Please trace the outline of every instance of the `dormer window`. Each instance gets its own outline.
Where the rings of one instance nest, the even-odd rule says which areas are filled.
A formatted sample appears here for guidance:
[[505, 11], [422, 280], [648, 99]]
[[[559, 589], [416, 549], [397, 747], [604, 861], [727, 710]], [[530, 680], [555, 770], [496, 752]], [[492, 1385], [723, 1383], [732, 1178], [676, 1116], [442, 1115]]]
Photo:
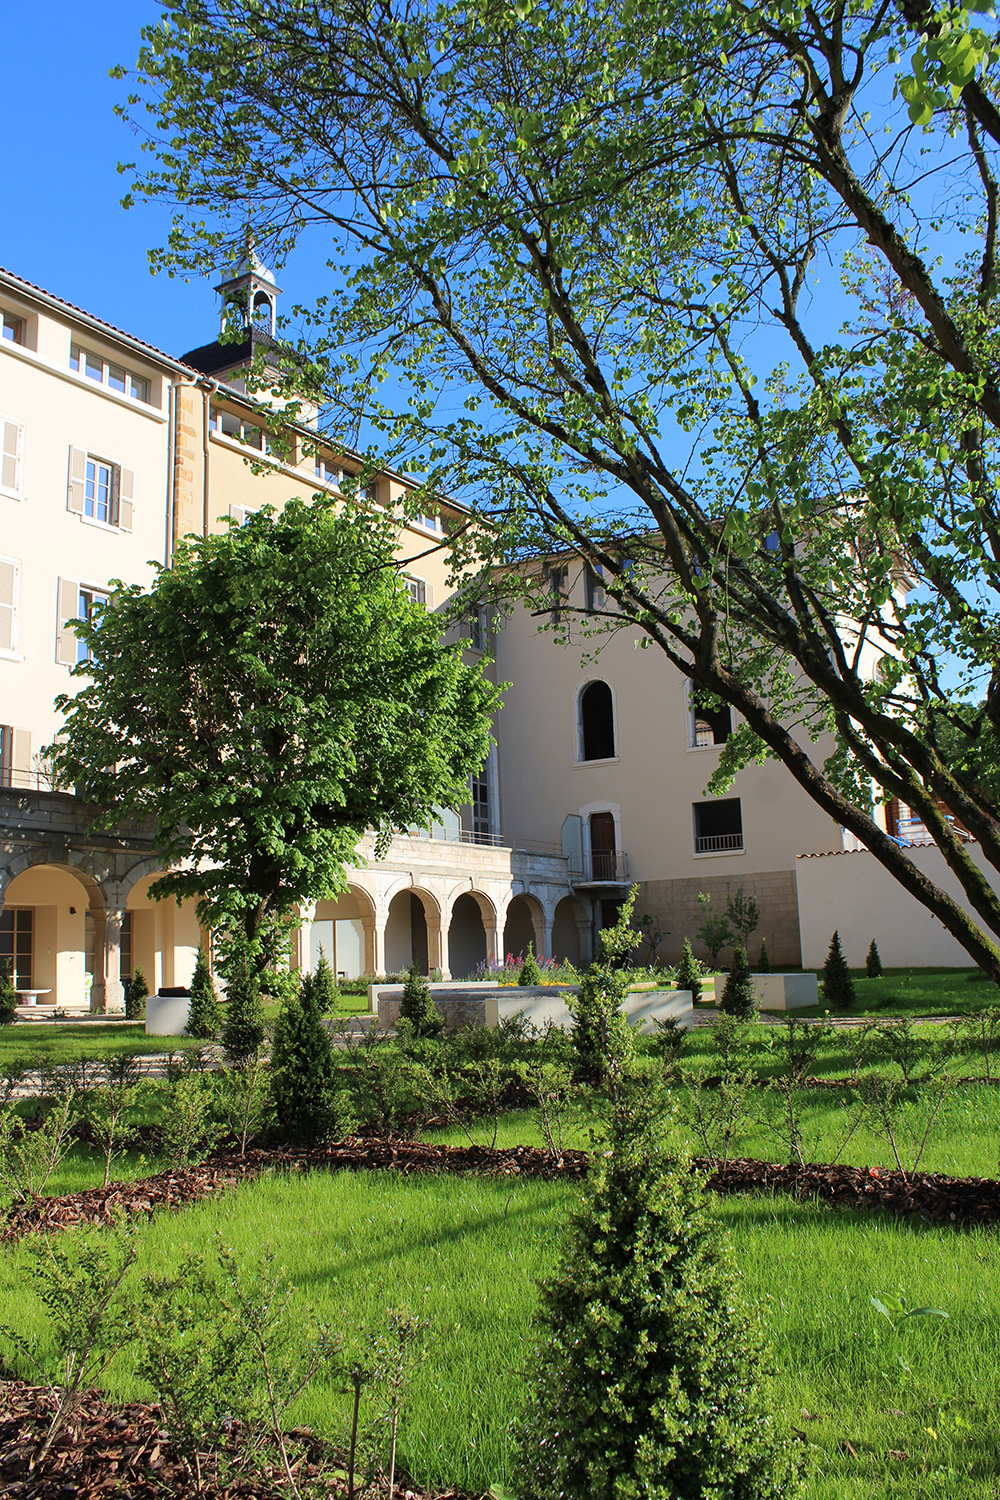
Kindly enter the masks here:
[[25, 341], [25, 323], [24, 319], [12, 313], [0, 309], [0, 335], [6, 340], [23, 345]]
[[150, 384], [147, 378], [136, 375], [124, 367], [106, 360], [100, 355], [73, 343], [70, 356], [70, 368], [91, 380], [116, 392], [150, 405]]

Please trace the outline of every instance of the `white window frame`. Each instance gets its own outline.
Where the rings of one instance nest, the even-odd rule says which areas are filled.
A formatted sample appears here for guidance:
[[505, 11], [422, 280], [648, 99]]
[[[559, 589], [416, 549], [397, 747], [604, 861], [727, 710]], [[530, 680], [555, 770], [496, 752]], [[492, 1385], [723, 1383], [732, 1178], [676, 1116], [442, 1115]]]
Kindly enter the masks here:
[[[0, 467], [0, 494], [19, 500], [23, 498], [23, 450], [25, 425], [23, 421], [8, 413], [0, 412]], [[2, 460], [4, 455], [9, 456], [5, 446], [8, 426], [15, 428], [14, 476], [15, 482], [13, 488], [3, 484]]]
[[11, 609], [10, 634], [10, 648], [0, 645], [0, 658], [8, 660], [22, 660], [19, 650], [19, 618], [21, 562], [13, 557], [0, 555], [0, 564], [9, 564], [13, 569], [12, 605], [8, 606], [0, 603], [0, 611]]
[[[78, 592], [78, 609], [77, 618], [92, 622], [95, 601], [100, 601], [102, 608], [110, 600], [111, 594], [109, 589], [80, 581], [77, 586]], [[85, 642], [82, 638], [78, 638], [75, 665], [88, 663], [90, 659]], [[88, 602], [85, 607], [83, 603], [85, 598]], [[80, 612], [86, 607], [86, 613]]]
[[[124, 365], [108, 359], [92, 350], [75, 342], [71, 343], [70, 360], [70, 369], [92, 382], [112, 391], [119, 396], [123, 396], [146, 405], [151, 405], [151, 382], [148, 376], [139, 375]], [[124, 382], [122, 390], [111, 381], [111, 369], [121, 372]], [[90, 372], [90, 364], [101, 366], [100, 378]]]
[[27, 321], [24, 315], [5, 308], [0, 308], [0, 339], [15, 343], [22, 347], [26, 345], [27, 327]]
[[428, 585], [424, 579], [407, 573], [403, 578], [403, 583], [413, 602], [428, 607]]
[[320, 455], [314, 455], [314, 461], [315, 477], [321, 485], [340, 489], [343, 472], [342, 467], [335, 463], [333, 459], [328, 459]]
[[[85, 468], [83, 519], [98, 522], [109, 527], [117, 528], [120, 482], [120, 471], [117, 465], [107, 460], [88, 453]], [[98, 495], [104, 491], [103, 485], [99, 486], [100, 475], [107, 473], [106, 497], [102, 502]], [[105, 512], [102, 516], [99, 512], [102, 504]]]
[[[267, 431], [256, 423], [246, 422], [239, 416], [221, 407], [210, 407], [209, 429], [216, 437], [249, 448], [263, 456], [270, 453]], [[260, 446], [245, 436], [248, 430], [260, 436]], [[234, 425], [239, 431], [229, 432], [224, 429], [223, 424], [224, 419]]]

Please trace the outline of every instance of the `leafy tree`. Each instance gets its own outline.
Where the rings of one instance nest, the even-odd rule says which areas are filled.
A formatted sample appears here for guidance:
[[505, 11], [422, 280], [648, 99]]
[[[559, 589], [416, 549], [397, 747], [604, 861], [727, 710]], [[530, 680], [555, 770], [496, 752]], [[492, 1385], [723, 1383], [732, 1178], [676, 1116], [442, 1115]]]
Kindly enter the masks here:
[[241, 934], [236, 934], [228, 944], [221, 960], [226, 982], [225, 1015], [220, 1038], [227, 1060], [239, 1067], [257, 1060], [266, 1035], [260, 991], [260, 977], [250, 958], [249, 945]]
[[834, 931], [822, 973], [822, 981], [825, 1000], [832, 1006], [839, 1008], [850, 1008], [854, 1004], [856, 996], [853, 981], [843, 953], [839, 937], [839, 931]]
[[537, 986], [541, 985], [543, 981], [543, 975], [539, 964], [533, 950], [533, 943], [529, 943], [528, 950], [521, 964], [518, 975], [518, 985], [522, 987]]
[[866, 976], [870, 978], [880, 977], [883, 973], [883, 968], [875, 939], [873, 938], [866, 956]]
[[158, 896], [197, 897], [203, 924], [242, 931], [258, 974], [270, 965], [284, 934], [281, 919], [297, 903], [327, 896], [339, 885], [365, 829], [390, 830], [425, 822], [434, 806], [457, 806], [468, 797], [468, 776], [485, 758], [497, 692], [477, 667], [463, 666], [460, 647], [441, 644], [439, 621], [407, 595], [394, 558], [397, 522], [388, 514], [362, 514], [321, 497], [308, 504], [293, 500], [277, 516], [267, 507], [224, 535], [181, 541], [170, 568], [159, 571], [151, 589], [121, 587], [94, 624], [79, 626], [89, 654], [78, 695], [60, 697], [67, 723], [56, 753], [61, 777], [101, 810], [98, 822], [108, 828], [131, 816], [151, 816], [160, 857], [185, 864], [158, 878], [151, 889]]
[[726, 915], [733, 932], [738, 938], [742, 947], [748, 950], [750, 937], [760, 924], [760, 911], [755, 895], [747, 893], [741, 883], [734, 897], [727, 888], [726, 901]]
[[692, 1000], [696, 1003], [700, 998], [702, 988], [700, 966], [694, 957], [689, 939], [685, 937], [682, 948], [681, 958], [677, 969], [676, 982], [678, 988], [690, 990], [692, 994]]
[[5, 962], [0, 968], [0, 1025], [13, 1024], [16, 1018], [17, 994], [11, 977], [10, 966], [9, 962]]
[[728, 916], [710, 911], [712, 897], [706, 893], [699, 893], [698, 900], [705, 913], [705, 919], [696, 932], [696, 937], [704, 944], [708, 951], [710, 965], [714, 969], [718, 967], [720, 951], [734, 940]]
[[769, 957], [766, 946], [766, 940], [762, 938], [759, 951], [758, 962], [757, 968], [759, 973], [766, 974], [771, 972], [771, 966]]
[[337, 1009], [338, 992], [334, 975], [326, 956], [325, 950], [321, 947], [319, 960], [313, 978], [315, 1000], [320, 1013], [324, 1015], [330, 1014]]
[[[736, 706], [742, 723], [721, 749], [715, 791], [748, 761], [771, 755], [993, 974], [1000, 970], [1000, 894], [969, 854], [960, 828], [972, 832], [992, 869], [1000, 868], [1000, 816], [973, 746], [1000, 734], [1000, 516], [995, 203], [1000, 116], [995, 104], [1000, 48], [974, 12], [898, 2], [880, 8], [647, 0], [596, 6], [518, 4], [477, 10], [338, 0], [292, 9], [282, 0], [168, 0], [162, 21], [148, 28], [125, 114], [147, 135], [128, 199], [165, 197], [177, 207], [161, 267], [211, 272], [251, 234], [262, 251], [285, 255], [300, 234], [324, 233], [335, 250], [331, 287], [309, 317], [300, 360], [288, 359], [288, 394], [329, 401], [349, 438], [361, 411], [385, 428], [392, 451], [427, 475], [416, 509], [445, 489], [468, 496], [483, 525], [463, 532], [458, 559], [503, 563], [495, 587], [523, 586], [541, 608], [546, 582], [518, 565], [530, 549], [600, 571], [608, 602], [580, 628], [637, 631], [708, 698]], [[971, 916], [884, 831], [870, 800], [900, 797], [925, 821], [976, 916]], [[395, 411], [371, 394], [390, 364], [402, 396]], [[874, 79], [891, 155], [866, 115]], [[971, 760], [944, 751], [944, 726], [970, 749]], [[844, 328], [831, 332], [830, 303], [846, 301]], [[576, 605], [569, 601], [553, 628], [569, 631]]]
[[208, 960], [203, 948], [199, 945], [191, 988], [188, 1020], [186, 1030], [190, 1036], [202, 1039], [209, 1039], [217, 1036], [221, 1025], [221, 1017]]
[[756, 1000], [753, 981], [746, 949], [738, 944], [734, 950], [733, 962], [726, 980], [720, 1004], [720, 1010], [741, 1020], [751, 1020], [756, 1014]]
[[412, 964], [407, 972], [400, 1005], [400, 1019], [406, 1022], [416, 1036], [435, 1036], [442, 1030], [443, 1022], [434, 1005], [428, 979]]
[[329, 1036], [324, 1026], [318, 1004], [315, 978], [307, 972], [302, 979], [299, 993], [284, 1001], [275, 1027], [271, 1056], [271, 1093], [276, 1127], [284, 1140], [313, 1145], [325, 1137], [334, 1118], [333, 1101], [335, 1096], [336, 1070]]
[[531, 1371], [528, 1401], [516, 1431], [516, 1490], [526, 1500], [555, 1500], [563, 1495], [596, 1500], [637, 1500], [641, 1497], [726, 1495], [734, 1500], [777, 1500], [798, 1492], [797, 1468], [789, 1442], [777, 1432], [766, 1357], [758, 1324], [745, 1307], [728, 1245], [710, 1219], [704, 1189], [686, 1161], [666, 1158], [653, 1110], [631, 1092], [618, 1102], [610, 1118], [610, 1150], [597, 1157], [555, 1274], [542, 1284], [537, 1326], [541, 1342]]
[[145, 1016], [146, 1004], [148, 997], [148, 986], [142, 969], [137, 966], [131, 978], [125, 985], [125, 1004], [126, 1018], [134, 1020], [141, 1019]]

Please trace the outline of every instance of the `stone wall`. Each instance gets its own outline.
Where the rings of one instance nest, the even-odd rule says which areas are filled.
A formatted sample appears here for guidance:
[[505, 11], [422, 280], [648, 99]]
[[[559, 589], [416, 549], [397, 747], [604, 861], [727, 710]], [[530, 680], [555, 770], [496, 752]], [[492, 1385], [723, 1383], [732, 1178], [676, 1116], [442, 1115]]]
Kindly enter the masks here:
[[[666, 935], [659, 947], [659, 957], [666, 962], [677, 962], [685, 935], [691, 939], [696, 956], [706, 958], [708, 952], [694, 937], [704, 918], [704, 912], [698, 901], [699, 892], [712, 895], [712, 911], [725, 912], [727, 887], [734, 895], [741, 882], [733, 877], [712, 876], [706, 873], [703, 877], [641, 882], [635, 908], [637, 919], [647, 912], [653, 915]], [[772, 968], [799, 967], [802, 961], [798, 900], [794, 870], [780, 870], [750, 874], [743, 881], [746, 890], [755, 896], [761, 911], [761, 921], [750, 942], [750, 961], [755, 963], [761, 939], [766, 939], [768, 955]], [[724, 948], [721, 960], [726, 964], [732, 951]], [[640, 957], [645, 963], [645, 953], [640, 949]]]

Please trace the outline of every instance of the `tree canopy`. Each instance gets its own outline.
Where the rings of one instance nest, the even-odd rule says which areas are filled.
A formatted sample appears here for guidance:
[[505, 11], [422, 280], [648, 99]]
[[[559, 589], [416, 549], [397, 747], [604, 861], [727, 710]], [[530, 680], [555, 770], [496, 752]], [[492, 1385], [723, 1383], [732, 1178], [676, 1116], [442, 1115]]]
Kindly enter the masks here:
[[[704, 692], [735, 705], [744, 721], [724, 748], [716, 788], [750, 759], [772, 755], [992, 972], [1000, 972], [1000, 899], [972, 856], [963, 828], [1000, 869], [1000, 822], [984, 766], [1000, 726], [997, 290], [996, 27], [973, 10], [896, 0], [749, 5], [740, 0], [464, 0], [168, 0], [164, 20], [149, 29], [125, 112], [146, 136], [130, 194], [175, 200], [174, 232], [153, 264], [207, 270], [252, 236], [279, 257], [317, 227], [330, 236], [331, 294], [307, 312], [305, 379], [344, 423], [364, 410], [431, 488], [467, 494], [485, 526], [467, 536], [484, 564], [567, 554], [603, 576], [607, 604], [585, 622], [590, 631], [635, 629]], [[904, 800], [929, 828], [977, 915], [973, 919], [919, 868], [873, 814], [874, 795]], [[391, 370], [411, 400], [394, 411], [380, 384]], [[528, 587], [546, 590], [544, 571], [527, 568]]]
[[368, 828], [385, 833], [426, 822], [436, 806], [458, 807], [468, 799], [468, 776], [486, 760], [498, 690], [461, 659], [461, 647], [441, 644], [441, 621], [408, 596], [394, 562], [396, 527], [390, 516], [335, 509], [326, 498], [307, 504], [293, 499], [279, 515], [265, 508], [224, 534], [181, 542], [170, 568], [160, 570], [150, 590], [119, 586], [96, 623], [78, 627], [90, 659], [75, 670], [85, 679], [78, 693], [58, 700], [67, 720], [55, 752], [59, 778], [98, 809], [102, 826], [113, 828], [129, 817], [151, 817], [157, 851], [179, 866], [156, 880], [154, 894], [199, 898], [205, 920], [242, 933], [258, 951], [262, 924], [343, 887], [345, 868], [357, 863], [356, 844]]

